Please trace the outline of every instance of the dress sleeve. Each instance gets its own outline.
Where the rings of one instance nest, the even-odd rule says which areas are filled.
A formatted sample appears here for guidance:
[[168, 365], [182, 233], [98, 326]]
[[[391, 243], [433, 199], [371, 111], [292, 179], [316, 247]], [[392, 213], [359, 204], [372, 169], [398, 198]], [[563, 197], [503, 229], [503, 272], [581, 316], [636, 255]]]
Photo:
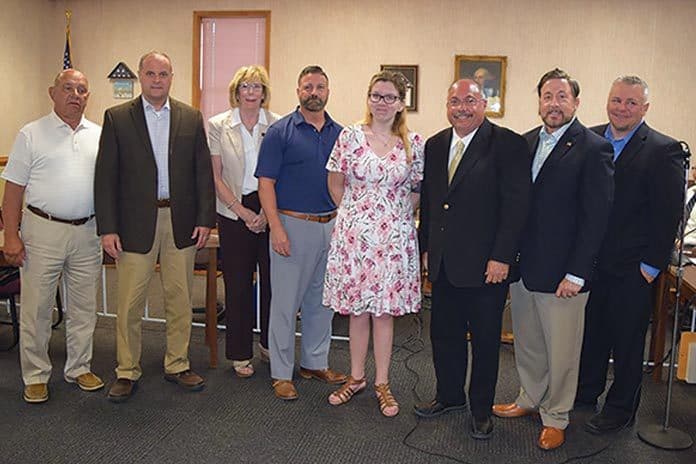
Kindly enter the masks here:
[[326, 165], [326, 169], [331, 172], [336, 172], [344, 174], [348, 172], [349, 160], [350, 162], [351, 146], [353, 145], [354, 135], [354, 127], [345, 127], [340, 133], [335, 143]]
[[416, 192], [420, 192], [420, 184], [423, 179], [424, 161], [424, 141], [423, 137], [416, 133], [411, 133], [410, 135], [412, 152], [412, 159], [410, 177], [411, 191]]

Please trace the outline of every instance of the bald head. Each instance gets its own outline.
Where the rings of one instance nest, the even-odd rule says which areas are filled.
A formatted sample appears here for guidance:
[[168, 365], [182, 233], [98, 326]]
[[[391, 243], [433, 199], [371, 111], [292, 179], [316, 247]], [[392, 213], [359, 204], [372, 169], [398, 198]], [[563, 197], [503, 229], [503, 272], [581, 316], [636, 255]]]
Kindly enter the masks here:
[[73, 69], [62, 70], [55, 78], [53, 86], [49, 87], [49, 94], [54, 103], [54, 111], [62, 120], [75, 129], [81, 120], [89, 97], [89, 87], [87, 79], [80, 71]]
[[450, 123], [459, 137], [464, 137], [472, 132], [482, 124], [485, 118], [486, 100], [479, 85], [473, 80], [469, 79], [462, 79], [453, 83], [448, 91], [447, 104], [447, 116]]

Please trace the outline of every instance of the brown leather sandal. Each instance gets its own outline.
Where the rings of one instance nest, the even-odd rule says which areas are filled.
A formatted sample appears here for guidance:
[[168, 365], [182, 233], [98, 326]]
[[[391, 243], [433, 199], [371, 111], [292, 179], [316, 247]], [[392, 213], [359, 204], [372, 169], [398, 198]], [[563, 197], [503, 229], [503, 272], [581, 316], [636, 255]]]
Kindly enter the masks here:
[[329, 395], [328, 400], [331, 405], [338, 406], [346, 403], [355, 395], [363, 391], [367, 385], [366, 378], [359, 379], [355, 379], [351, 376], [349, 376], [341, 387]]
[[[394, 397], [391, 391], [388, 382], [383, 384], [375, 385], [375, 390], [376, 396], [379, 402], [379, 407], [382, 414], [386, 417], [392, 417], [396, 416], [399, 412], [399, 404]], [[395, 412], [388, 411], [388, 408], [390, 408]]]

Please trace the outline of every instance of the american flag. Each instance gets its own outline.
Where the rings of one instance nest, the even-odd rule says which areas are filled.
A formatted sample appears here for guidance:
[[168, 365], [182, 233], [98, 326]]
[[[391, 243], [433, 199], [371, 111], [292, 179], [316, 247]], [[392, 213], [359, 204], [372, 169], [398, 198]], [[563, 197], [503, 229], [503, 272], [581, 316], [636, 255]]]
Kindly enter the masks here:
[[67, 21], [66, 28], [66, 35], [64, 52], [63, 61], [63, 69], [70, 69], [73, 67], [72, 65], [70, 45], [71, 40], [70, 39], [70, 24], [71, 14], [70, 10], [66, 10], [66, 17]]

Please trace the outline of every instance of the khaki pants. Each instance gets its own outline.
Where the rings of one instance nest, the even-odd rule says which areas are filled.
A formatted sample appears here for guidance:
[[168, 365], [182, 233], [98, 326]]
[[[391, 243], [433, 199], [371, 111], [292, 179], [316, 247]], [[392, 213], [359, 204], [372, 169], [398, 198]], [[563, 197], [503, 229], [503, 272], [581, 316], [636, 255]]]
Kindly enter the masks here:
[[558, 298], [553, 293], [530, 292], [521, 281], [511, 285], [510, 290], [516, 364], [521, 386], [516, 403], [521, 407], [527, 409], [538, 409], [544, 425], [565, 430], [569, 422], [569, 412], [573, 407], [577, 387], [584, 326], [584, 311], [590, 293], [583, 293], [569, 299]]
[[26, 259], [21, 271], [20, 353], [22, 375], [25, 385], [48, 382], [52, 368], [48, 353], [48, 349], [51, 333], [52, 315], [58, 282], [61, 275], [67, 288], [65, 314], [66, 342], [67, 355], [64, 370], [64, 376], [73, 379], [91, 370], [93, 334], [96, 322], [96, 299], [101, 273], [101, 248], [94, 218], [79, 227], [42, 218], [27, 210], [22, 217], [21, 233], [26, 252]]
[[193, 269], [196, 250], [194, 246], [183, 249], [177, 249], [174, 240], [171, 221], [171, 213], [169, 208], [159, 208], [154, 242], [151, 250], [146, 254], [123, 252], [117, 261], [118, 290], [117, 321], [117, 361], [116, 378], [138, 380], [142, 374], [140, 363], [142, 342], [141, 320], [146, 302], [147, 291], [159, 256], [160, 268], [160, 279], [162, 283], [165, 309], [167, 346], [164, 361], [164, 372], [169, 373], [178, 373], [189, 369], [188, 351], [192, 324], [191, 291], [193, 280]]

